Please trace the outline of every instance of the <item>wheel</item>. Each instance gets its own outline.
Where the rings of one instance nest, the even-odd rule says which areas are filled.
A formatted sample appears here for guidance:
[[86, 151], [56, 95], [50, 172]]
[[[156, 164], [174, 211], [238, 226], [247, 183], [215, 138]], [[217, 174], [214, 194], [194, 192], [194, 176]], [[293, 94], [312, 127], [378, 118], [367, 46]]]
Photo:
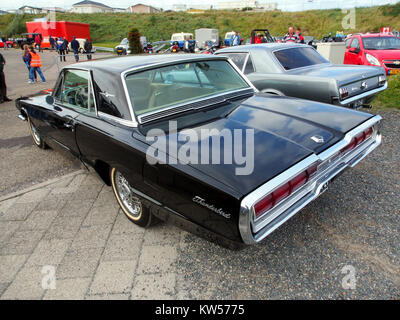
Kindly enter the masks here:
[[29, 117], [28, 118], [28, 124], [30, 129], [31, 135], [36, 146], [42, 149], [46, 149], [47, 147], [47, 146], [41, 137], [37, 129], [33, 123], [31, 121]]
[[127, 180], [123, 175], [123, 174], [114, 168], [112, 168], [110, 172], [112, 188], [115, 196], [121, 208], [129, 220], [138, 225], [142, 227], [146, 227], [150, 226], [155, 219], [150, 212], [142, 203], [140, 199], [136, 196]]

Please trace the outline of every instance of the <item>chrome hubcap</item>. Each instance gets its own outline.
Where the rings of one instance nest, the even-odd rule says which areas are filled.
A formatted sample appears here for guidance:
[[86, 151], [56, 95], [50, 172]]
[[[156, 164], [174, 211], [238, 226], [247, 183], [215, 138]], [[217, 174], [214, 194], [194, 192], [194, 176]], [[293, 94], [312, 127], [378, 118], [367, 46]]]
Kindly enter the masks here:
[[30, 124], [34, 138], [38, 144], [39, 142], [40, 144], [41, 139], [39, 133], [38, 133], [36, 128], [35, 127], [32, 123], [31, 121]]
[[118, 194], [120, 198], [125, 207], [133, 217], [137, 217], [141, 214], [142, 206], [140, 200], [135, 196], [129, 183], [121, 173], [117, 171], [115, 174], [115, 183]]

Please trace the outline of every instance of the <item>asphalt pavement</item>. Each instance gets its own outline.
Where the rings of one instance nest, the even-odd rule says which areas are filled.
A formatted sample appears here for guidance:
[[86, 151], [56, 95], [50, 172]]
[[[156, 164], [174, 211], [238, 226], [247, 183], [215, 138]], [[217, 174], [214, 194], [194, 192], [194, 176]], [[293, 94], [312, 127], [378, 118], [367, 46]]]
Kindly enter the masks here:
[[[383, 144], [354, 168], [347, 171], [330, 185], [327, 191], [259, 244], [239, 251], [228, 250], [170, 225], [162, 223], [146, 230], [137, 227], [128, 221], [119, 209], [109, 187], [105, 186], [94, 174], [81, 170], [80, 164], [52, 150], [40, 150], [32, 144], [26, 122], [18, 121], [14, 102], [0, 104], [0, 197], [0, 254], [0, 299], [57, 299], [61, 298], [90, 299], [144, 299], [148, 298], [195, 299], [400, 299], [400, 143], [400, 111], [380, 111], [383, 118]], [[28, 85], [26, 70], [18, 50], [2, 51], [7, 61], [6, 76], [11, 99], [53, 86], [57, 73], [57, 67], [54, 63], [55, 53], [44, 52], [42, 56], [47, 83]], [[43, 266], [56, 266], [57, 289], [42, 288], [41, 281]]]

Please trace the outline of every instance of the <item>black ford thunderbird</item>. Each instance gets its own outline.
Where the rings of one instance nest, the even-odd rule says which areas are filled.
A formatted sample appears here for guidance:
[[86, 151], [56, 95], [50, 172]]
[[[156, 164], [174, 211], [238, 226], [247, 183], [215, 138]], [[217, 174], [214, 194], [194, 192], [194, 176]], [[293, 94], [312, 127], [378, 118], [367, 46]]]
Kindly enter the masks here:
[[[322, 103], [260, 93], [229, 59], [223, 56], [189, 55], [159, 55], [151, 56], [123, 57], [80, 63], [64, 67], [51, 93], [20, 98], [15, 102], [21, 118], [28, 121], [34, 143], [40, 148], [55, 147], [66, 150], [94, 168], [107, 185], [111, 185], [117, 201], [128, 218], [138, 225], [146, 227], [156, 220], [170, 221], [188, 230], [218, 243], [231, 246], [258, 243], [323, 192], [332, 179], [346, 169], [355, 165], [381, 143], [379, 128], [381, 117]], [[204, 131], [212, 134], [203, 136]]]

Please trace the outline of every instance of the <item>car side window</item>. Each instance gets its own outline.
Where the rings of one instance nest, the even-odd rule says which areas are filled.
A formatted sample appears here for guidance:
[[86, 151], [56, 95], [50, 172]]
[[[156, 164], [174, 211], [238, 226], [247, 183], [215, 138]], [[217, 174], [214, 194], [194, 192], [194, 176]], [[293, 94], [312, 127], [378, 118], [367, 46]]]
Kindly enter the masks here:
[[357, 49], [361, 49], [360, 48], [359, 40], [356, 38], [354, 38], [351, 44], [351, 47], [353, 47]]
[[91, 89], [89, 78], [89, 72], [82, 70], [75, 70], [71, 69], [65, 71], [59, 86], [56, 90], [54, 97], [58, 103], [60, 103], [65, 106], [76, 110], [79, 112], [95, 112], [94, 101], [94, 97], [93, 93]]
[[247, 74], [255, 72], [251, 57], [249, 54], [249, 56], [244, 70], [244, 74]]
[[247, 53], [229, 53], [223, 55], [227, 55], [235, 64], [240, 70], [243, 70], [243, 68], [247, 55]]
[[345, 41], [345, 46], [346, 48], [350, 48], [350, 44], [353, 38], [350, 38]]

